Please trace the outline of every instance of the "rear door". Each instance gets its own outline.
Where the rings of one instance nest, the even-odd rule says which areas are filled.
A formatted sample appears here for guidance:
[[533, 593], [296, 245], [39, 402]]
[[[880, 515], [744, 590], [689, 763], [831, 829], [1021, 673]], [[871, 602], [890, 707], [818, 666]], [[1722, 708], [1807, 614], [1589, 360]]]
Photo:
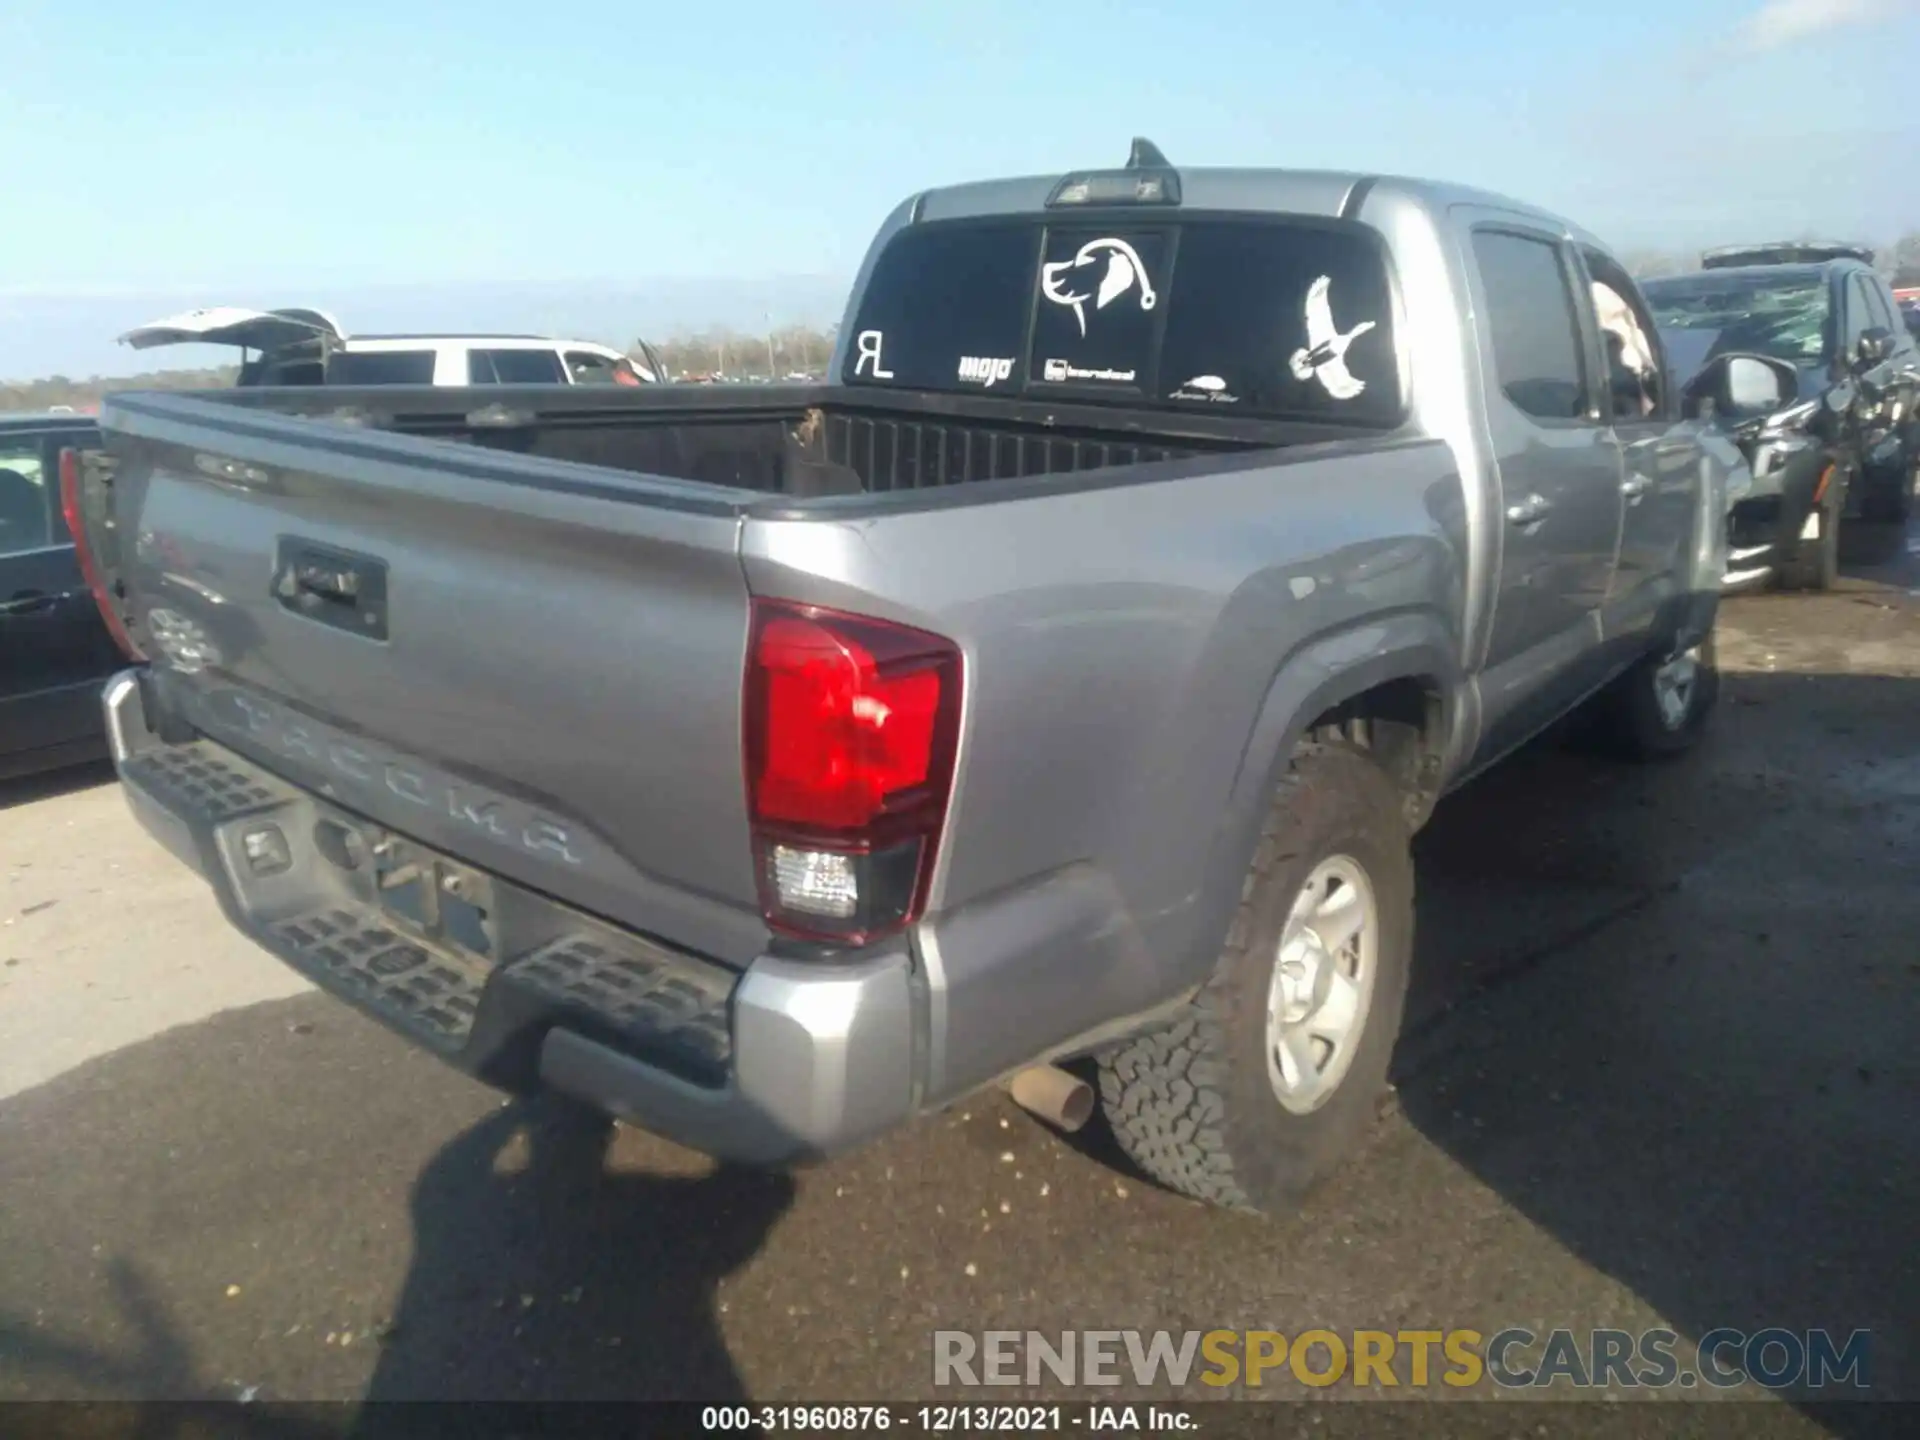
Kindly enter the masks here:
[[187, 344], [211, 344], [274, 352], [317, 341], [336, 342], [344, 335], [335, 319], [327, 312], [302, 308], [289, 308], [266, 311], [226, 306], [202, 308], [161, 319], [133, 329], [119, 336], [120, 343], [139, 350]]
[[92, 432], [50, 427], [42, 429], [0, 431], [0, 768], [18, 768], [35, 753], [96, 742], [103, 733], [98, 691], [105, 678], [123, 663], [99, 617], [85, 583], [59, 505], [58, 456], [61, 445], [84, 443]]
[[1895, 453], [1889, 463], [1904, 473], [1915, 461], [1914, 413], [1916, 401], [1920, 399], [1920, 348], [1909, 331], [1888, 286], [1880, 276], [1861, 271], [1858, 276], [1866, 291], [1873, 325], [1888, 331], [1892, 338], [1892, 351], [1876, 374], [1886, 409], [1885, 417]]
[[1613, 579], [1622, 525], [1621, 463], [1611, 427], [1598, 406], [1590, 356], [1595, 350], [1593, 311], [1570, 247], [1552, 232], [1491, 212], [1471, 216], [1466, 269], [1472, 278], [1491, 452], [1498, 472], [1500, 544], [1495, 612], [1484, 668], [1484, 756], [1500, 754], [1552, 721], [1602, 676], [1606, 661], [1601, 642], [1601, 611]]
[[1639, 637], [1655, 623], [1665, 605], [1676, 599], [1690, 571], [1681, 551], [1694, 536], [1699, 450], [1691, 433], [1676, 429], [1678, 408], [1656, 323], [1635, 283], [1618, 263], [1597, 248], [1581, 247], [1580, 256], [1597, 323], [1599, 348], [1593, 359], [1602, 378], [1602, 403], [1621, 453], [1622, 528], [1618, 561], [1602, 620], [1608, 639]]
[[1861, 367], [1858, 350], [1866, 333], [1878, 329], [1890, 330], [1890, 319], [1880, 308], [1868, 275], [1864, 270], [1854, 270], [1846, 276], [1842, 302], [1840, 363], [1852, 377], [1854, 393], [1854, 421], [1857, 432], [1861, 467], [1870, 477], [1868, 489], [1884, 483], [1899, 466], [1900, 448], [1895, 419], [1899, 393], [1897, 358], [1891, 355], [1870, 366]]

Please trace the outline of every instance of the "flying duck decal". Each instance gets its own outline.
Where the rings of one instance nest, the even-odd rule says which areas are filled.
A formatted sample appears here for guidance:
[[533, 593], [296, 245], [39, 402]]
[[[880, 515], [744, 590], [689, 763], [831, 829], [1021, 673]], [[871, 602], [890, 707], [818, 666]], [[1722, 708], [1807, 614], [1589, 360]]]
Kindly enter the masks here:
[[1345, 355], [1353, 341], [1375, 327], [1375, 321], [1364, 321], [1344, 333], [1335, 326], [1330, 301], [1330, 276], [1322, 275], [1313, 282], [1306, 296], [1304, 314], [1308, 346], [1294, 352], [1290, 359], [1290, 368], [1295, 378], [1303, 382], [1315, 378], [1333, 399], [1349, 400], [1361, 395], [1367, 386], [1347, 369]]

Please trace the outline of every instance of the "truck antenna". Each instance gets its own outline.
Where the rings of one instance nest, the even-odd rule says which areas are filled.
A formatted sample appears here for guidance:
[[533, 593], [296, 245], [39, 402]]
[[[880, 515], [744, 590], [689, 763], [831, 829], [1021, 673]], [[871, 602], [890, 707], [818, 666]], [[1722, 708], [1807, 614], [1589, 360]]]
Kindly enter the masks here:
[[1126, 165], [1126, 169], [1146, 169], [1150, 168], [1171, 169], [1170, 163], [1159, 148], [1151, 141], [1143, 137], [1136, 136], [1133, 140], [1129, 157]]

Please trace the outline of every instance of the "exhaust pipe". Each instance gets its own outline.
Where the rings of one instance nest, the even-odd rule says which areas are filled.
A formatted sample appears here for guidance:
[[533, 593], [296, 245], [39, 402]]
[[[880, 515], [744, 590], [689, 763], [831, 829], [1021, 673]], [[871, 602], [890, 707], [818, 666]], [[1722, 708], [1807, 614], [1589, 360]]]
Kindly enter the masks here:
[[1008, 1090], [1015, 1102], [1028, 1111], [1066, 1133], [1078, 1132], [1092, 1116], [1095, 1100], [1092, 1087], [1063, 1069], [1048, 1063], [1020, 1071], [1009, 1081]]

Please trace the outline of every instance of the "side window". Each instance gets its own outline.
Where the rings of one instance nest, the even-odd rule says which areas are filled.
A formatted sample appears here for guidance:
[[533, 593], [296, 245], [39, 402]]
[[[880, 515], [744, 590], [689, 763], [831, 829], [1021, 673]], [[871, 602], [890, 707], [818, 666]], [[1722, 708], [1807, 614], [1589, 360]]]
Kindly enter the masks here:
[[0, 558], [47, 548], [55, 542], [53, 524], [54, 502], [52, 477], [48, 473], [45, 442], [38, 436], [0, 438]]
[[1557, 246], [1546, 241], [1498, 231], [1481, 231], [1474, 234], [1474, 251], [1486, 298], [1496, 377], [1503, 394], [1523, 413], [1542, 420], [1579, 419], [1586, 411], [1586, 385], [1575, 306]]
[[564, 384], [566, 380], [557, 351], [526, 348], [515, 349], [475, 350], [469, 356], [469, 383], [519, 385]]
[[1890, 292], [1883, 281], [1876, 276], [1864, 278], [1871, 302], [1873, 323], [1892, 332], [1897, 336], [1901, 326], [1890, 297]]
[[1866, 286], [1862, 277], [1856, 273], [1850, 276], [1846, 289], [1845, 320], [1842, 356], [1850, 360], [1857, 343], [1865, 331], [1877, 323], [1869, 303]]
[[1599, 251], [1584, 248], [1582, 254], [1591, 280], [1590, 293], [1606, 356], [1611, 414], [1615, 420], [1642, 420], [1660, 413], [1664, 399], [1661, 360], [1655, 325], [1632, 281], [1616, 263]]
[[566, 369], [574, 384], [589, 385], [607, 385], [621, 383], [618, 378], [615, 362], [608, 357], [591, 352], [567, 351], [563, 356]]

